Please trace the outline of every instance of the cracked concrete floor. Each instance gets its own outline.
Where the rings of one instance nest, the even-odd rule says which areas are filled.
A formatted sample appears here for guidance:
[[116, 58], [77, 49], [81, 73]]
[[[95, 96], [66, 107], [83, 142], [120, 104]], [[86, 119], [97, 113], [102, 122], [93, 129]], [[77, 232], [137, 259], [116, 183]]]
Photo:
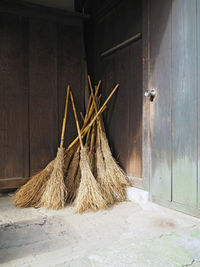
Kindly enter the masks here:
[[11, 196], [0, 196], [0, 266], [45, 266], [68, 266], [72, 267], [93, 266], [113, 266], [120, 267], [127, 266], [148, 267], [196, 266], [200, 266], [200, 220], [150, 203], [140, 206], [132, 202], [121, 203], [108, 210], [93, 213], [75, 214], [72, 207], [67, 207], [63, 210], [57, 211], [46, 210], [42, 208], [37, 209], [33, 208], [21, 209], [15, 208], [12, 203]]

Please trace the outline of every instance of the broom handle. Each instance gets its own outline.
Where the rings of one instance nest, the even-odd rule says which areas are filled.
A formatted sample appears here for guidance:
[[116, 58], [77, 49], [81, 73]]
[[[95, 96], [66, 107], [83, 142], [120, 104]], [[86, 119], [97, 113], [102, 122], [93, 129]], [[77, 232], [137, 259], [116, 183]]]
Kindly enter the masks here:
[[[107, 104], [117, 89], [118, 89], [119, 85], [120, 84], [117, 84], [112, 91], [108, 97], [105, 101], [101, 108], [100, 109], [89, 124], [88, 123], [87, 127], [84, 128], [81, 134], [83, 135], [83, 134], [85, 135], [90, 127], [91, 127], [94, 122], [97, 118], [105, 109]], [[75, 137], [77, 138], [75, 139], [74, 140], [68, 147], [67, 150], [68, 150], [78, 141], [79, 137]]]
[[[67, 148], [65, 151], [66, 152], [70, 150], [79, 140], [79, 137], [76, 137]], [[84, 137], [90, 129], [91, 125], [87, 130], [85, 126], [85, 129], [84, 126], [81, 130], [81, 134], [83, 138]], [[98, 115], [100, 115], [105, 111], [107, 107], [105, 105], [104, 108], [102, 110]]]
[[68, 85], [67, 90], [66, 100], [65, 107], [63, 122], [62, 129], [61, 137], [60, 146], [62, 148], [64, 143], [64, 139], [66, 124], [67, 117], [68, 103], [69, 99], [70, 85]]
[[[93, 101], [91, 105], [89, 109], [89, 107], [90, 103], [89, 102], [88, 106], [87, 110], [88, 110], [85, 116], [85, 118], [83, 126], [85, 127], [87, 124], [93, 112], [94, 108]], [[101, 81], [102, 80], [100, 80], [96, 88], [95, 93], [95, 99], [97, 95], [100, 87]], [[92, 98], [91, 94], [90, 97], [90, 101], [91, 103]]]
[[73, 97], [72, 92], [70, 92], [70, 95], [73, 109], [74, 113], [74, 115], [76, 123], [77, 130], [80, 143], [81, 147], [81, 150], [83, 148], [83, 144], [81, 135], [80, 128], [79, 124], [76, 110]]
[[[91, 108], [90, 105], [92, 99], [92, 95], [90, 95], [90, 96], [87, 108], [86, 115], [86, 119], [88, 116], [88, 114]], [[99, 80], [95, 93], [95, 98], [97, 95], [101, 84], [101, 80]]]
[[[91, 93], [92, 99], [93, 97], [93, 102], [95, 110], [95, 114], [96, 113], [98, 112], [97, 105], [95, 99], [94, 92], [93, 94], [93, 89], [90, 77], [88, 74], [88, 80]], [[98, 116], [97, 123], [99, 124], [100, 130], [101, 132], [102, 130], [102, 129], [99, 117]]]

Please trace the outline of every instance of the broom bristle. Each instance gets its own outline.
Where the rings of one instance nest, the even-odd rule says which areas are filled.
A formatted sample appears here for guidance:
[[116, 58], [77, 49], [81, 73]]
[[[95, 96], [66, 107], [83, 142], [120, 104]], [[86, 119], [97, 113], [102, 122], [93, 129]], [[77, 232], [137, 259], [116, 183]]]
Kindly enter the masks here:
[[67, 189], [68, 193], [68, 197], [67, 199], [70, 203], [74, 198], [74, 194], [77, 189], [77, 187], [76, 189], [77, 183], [75, 181], [78, 171], [79, 166], [80, 152], [79, 148], [78, 148], [74, 155], [72, 160], [69, 166], [66, 177], [65, 182]]
[[30, 207], [37, 206], [39, 201], [45, 189], [47, 181], [48, 181], [52, 172], [54, 164], [54, 160], [52, 160], [46, 167], [46, 168], [41, 171], [33, 176], [31, 179], [16, 192], [13, 199], [13, 203], [18, 207]]
[[89, 159], [86, 148], [84, 147], [81, 151], [80, 165], [81, 173], [81, 180], [80, 184], [75, 201], [75, 206], [76, 212], [82, 213], [83, 212], [87, 210], [92, 210], [105, 209], [107, 206], [106, 202], [103, 197], [100, 190], [99, 186], [92, 173], [89, 164]]
[[74, 201], [77, 195], [78, 189], [80, 184], [81, 178], [81, 173], [80, 166], [78, 166], [78, 170], [76, 175], [74, 179], [73, 187], [69, 195], [69, 201], [72, 202]]
[[112, 166], [115, 171], [115, 172], [117, 176], [117, 180], [122, 184], [128, 186], [129, 184], [128, 180], [124, 172], [117, 163], [113, 157], [109, 146], [107, 138], [105, 132], [102, 132], [101, 137], [101, 142], [103, 149], [104, 147], [103, 151], [106, 158], [109, 158], [110, 166]]
[[102, 194], [108, 205], [110, 205], [114, 204], [114, 199], [112, 195], [112, 191], [110, 187], [107, 178], [106, 180], [105, 171], [105, 165], [104, 161], [103, 156], [100, 145], [97, 145], [96, 150], [96, 158], [97, 176], [97, 180], [100, 185], [101, 190]]
[[50, 177], [46, 185], [45, 191], [44, 192], [38, 205], [48, 208], [56, 209], [60, 209], [64, 207], [67, 194], [67, 192], [64, 181], [64, 148], [58, 148], [58, 150], [56, 158], [54, 163], [54, 167]]
[[116, 162], [112, 156], [108, 143], [107, 138], [106, 140], [105, 135], [101, 134], [100, 139], [101, 137], [101, 142], [103, 155], [105, 164], [105, 175], [109, 186], [113, 196], [116, 201], [125, 201], [126, 199], [126, 187], [128, 183], [127, 179], [123, 172]]

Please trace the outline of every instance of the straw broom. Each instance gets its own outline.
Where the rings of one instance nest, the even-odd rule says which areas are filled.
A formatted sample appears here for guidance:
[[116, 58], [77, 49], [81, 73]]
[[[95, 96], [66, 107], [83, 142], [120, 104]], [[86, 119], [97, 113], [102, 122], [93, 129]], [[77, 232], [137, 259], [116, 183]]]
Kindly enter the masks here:
[[[46, 187], [46, 184], [50, 177], [53, 170], [54, 164], [54, 159], [42, 170], [30, 178], [30, 179], [27, 183], [17, 190], [17, 191], [14, 196], [13, 201], [14, 205], [18, 207], [29, 207], [38, 206], [40, 199], [43, 194]], [[64, 154], [64, 169], [66, 170], [68, 166], [79, 138], [77, 137], [68, 147], [65, 151]], [[87, 124], [93, 112], [93, 106], [91, 109], [86, 122], [81, 132], [82, 135], [85, 135], [92, 124], [93, 124], [97, 117], [99, 115], [105, 110], [106, 106], [105, 104], [100, 111], [99, 109], [99, 112], [87, 126]], [[90, 100], [91, 102], [91, 98], [90, 96]], [[97, 91], [96, 94], [98, 93]]]
[[[76, 151], [75, 152], [66, 174], [65, 181], [66, 186], [68, 191], [67, 202], [73, 202], [76, 196], [77, 190], [79, 186], [80, 182], [80, 168], [79, 164], [80, 158], [80, 146], [78, 146]], [[82, 114], [81, 112], [81, 116], [83, 120], [83, 127], [85, 126], [88, 120], [88, 116], [91, 110], [92, 106], [90, 106], [92, 97], [90, 95], [86, 112], [85, 119]], [[86, 139], [86, 143], [88, 143], [89, 142], [90, 130], [92, 128], [89, 128]], [[95, 93], [95, 95], [97, 94], [99, 89], [100, 83], [99, 83]]]
[[[47, 182], [49, 179], [52, 173], [55, 163], [55, 159], [54, 159], [42, 170], [36, 174], [24, 185], [15, 193], [13, 200], [14, 205], [18, 207], [25, 207], [38, 206], [40, 200], [45, 190]], [[66, 156], [65, 163], [65, 165], [68, 164], [68, 160], [69, 156]], [[71, 151], [73, 147], [72, 145], [72, 148], [68, 151]], [[70, 155], [70, 153], [67, 154]]]
[[51, 174], [53, 167], [54, 163], [53, 159], [46, 167], [46, 168], [36, 174], [24, 185], [15, 193], [13, 200], [14, 205], [18, 207], [30, 207], [37, 206], [40, 199], [45, 189], [46, 185], [47, 182]]
[[110, 185], [109, 181], [106, 176], [106, 168], [105, 164], [101, 147], [99, 132], [99, 127], [97, 127], [96, 153], [96, 159], [95, 157], [96, 163], [97, 180], [100, 185], [101, 190], [102, 194], [108, 205], [111, 205], [115, 203], [114, 198], [112, 192], [113, 191]]
[[70, 95], [73, 108], [74, 114], [75, 119], [78, 133], [81, 147], [80, 158], [80, 159], [81, 180], [80, 184], [75, 201], [76, 212], [82, 213], [83, 212], [87, 210], [93, 210], [104, 209], [107, 207], [106, 203], [101, 194], [101, 191], [97, 182], [94, 177], [90, 168], [90, 166], [87, 148], [83, 146], [83, 144], [80, 129], [78, 120], [74, 103], [72, 94], [70, 91]]
[[[99, 135], [101, 142], [101, 148], [104, 161], [104, 180], [101, 173], [101, 179], [99, 179], [101, 186], [102, 190], [107, 198], [108, 203], [113, 204], [114, 200], [117, 201], [122, 201], [126, 200], [126, 186], [128, 185], [128, 181], [124, 173], [117, 163], [116, 162], [113, 157], [106, 137], [105, 131], [102, 130], [102, 124], [100, 120], [99, 118], [98, 121]], [[88, 74], [88, 79], [90, 87], [92, 97], [94, 102], [95, 110], [97, 113], [97, 107], [95, 102], [95, 98], [93, 92], [92, 84], [91, 83], [90, 77]], [[101, 154], [99, 154], [97, 160], [101, 162], [102, 162], [102, 158], [100, 161]], [[100, 153], [100, 148], [98, 148], [98, 153]], [[111, 195], [112, 193], [112, 197], [111, 199]], [[99, 144], [100, 146], [100, 141]]]
[[54, 163], [53, 170], [49, 179], [46, 185], [46, 187], [39, 203], [39, 205], [48, 208], [57, 209], [55, 210], [60, 209], [64, 207], [66, 198], [67, 196], [67, 190], [65, 186], [64, 179], [64, 150], [63, 146], [64, 142], [64, 137], [66, 124], [68, 105], [69, 96], [70, 90], [70, 86], [68, 86], [67, 91], [65, 110], [64, 114], [62, 130], [61, 137], [60, 147], [58, 148], [57, 155], [54, 161]]

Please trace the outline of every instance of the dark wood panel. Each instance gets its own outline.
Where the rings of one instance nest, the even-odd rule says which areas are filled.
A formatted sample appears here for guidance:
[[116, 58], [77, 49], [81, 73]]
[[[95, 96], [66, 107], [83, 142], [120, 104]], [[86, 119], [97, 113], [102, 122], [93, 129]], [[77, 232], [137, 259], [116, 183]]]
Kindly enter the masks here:
[[171, 0], [162, 1], [158, 0], [151, 0], [150, 5], [150, 37], [151, 77], [149, 89], [155, 88], [157, 91], [157, 96], [154, 102], [149, 102], [150, 108], [151, 132], [152, 167], [151, 188], [152, 195], [165, 200], [171, 200]]
[[[83, 50], [83, 42], [82, 27], [71, 27], [63, 25], [59, 25], [58, 29], [58, 40], [59, 44], [58, 51], [58, 90], [59, 112], [59, 136], [60, 136], [63, 117], [66, 92], [67, 84], [71, 84], [71, 89], [73, 93], [79, 119], [80, 123], [82, 121], [80, 118], [80, 111], [84, 113], [84, 81]], [[65, 143], [66, 148], [72, 140], [77, 136], [77, 133], [72, 107], [70, 102], [69, 106], [67, 122], [66, 126]]]
[[[111, 105], [109, 103], [109, 107], [106, 120], [107, 127], [110, 140], [112, 140], [113, 144], [114, 154], [117, 160], [125, 170], [128, 170], [128, 159], [129, 145], [126, 140], [129, 140], [129, 88], [130, 90], [128, 77], [129, 75], [129, 47], [127, 47], [115, 53], [114, 58], [113, 83], [109, 81], [109, 69], [106, 69], [106, 80], [108, 80], [106, 83], [106, 96], [111, 91], [114, 84], [118, 83], [121, 85], [113, 98]], [[109, 57], [106, 59], [109, 60]]]
[[197, 103], [196, 62], [197, 55], [196, 52], [196, 0], [173, 0], [172, 26], [173, 30], [172, 38], [173, 54], [172, 52], [173, 84], [173, 101], [172, 99], [173, 121], [173, 197], [173, 201], [184, 204], [188, 206], [196, 207], [197, 163], [197, 115]]
[[21, 177], [28, 176], [28, 123], [27, 119], [28, 111], [28, 93], [26, 79], [27, 74], [26, 71], [26, 57], [22, 51], [26, 51], [26, 43], [23, 38], [26, 30], [24, 26], [24, 20], [19, 17], [11, 15], [1, 15], [0, 18], [0, 91], [0, 112], [1, 116], [0, 123], [0, 145], [1, 149], [0, 158], [0, 178]]
[[19, 0], [13, 0], [9, 1], [5, 0], [1, 0], [0, 3], [0, 13], [10, 14], [32, 18], [39, 19], [44, 19], [48, 21], [56, 22], [69, 25], [77, 25], [77, 26], [81, 24], [83, 19], [89, 19], [89, 16], [82, 14], [83, 13], [73, 12], [67, 11], [54, 8], [42, 6], [37, 4], [29, 3], [25, 1]]
[[142, 121], [142, 102], [143, 97], [142, 82], [142, 41], [140, 40], [130, 45], [128, 59], [127, 61], [128, 65], [128, 69], [127, 71], [128, 75], [127, 79], [128, 83], [127, 91], [128, 89], [129, 113], [129, 132], [128, 141], [129, 139], [128, 146], [128, 162], [127, 171], [128, 175], [136, 177], [142, 177], [142, 133], [143, 126]]
[[30, 93], [30, 169], [32, 174], [45, 166], [55, 156], [58, 144], [58, 121], [57, 114], [58, 110], [57, 87], [57, 36], [56, 25], [53, 23], [40, 20], [30, 19], [30, 43], [29, 47], [30, 51], [29, 58]]
[[100, 18], [94, 20], [94, 28], [99, 27], [100, 31], [98, 34], [100, 35], [98, 44], [100, 52], [101, 53], [106, 50], [111, 48], [116, 45], [128, 39], [142, 30], [141, 24], [142, 12], [142, 2], [137, 0], [127, 0], [125, 1], [121, 1], [113, 8], [107, 13]]
[[15, 178], [8, 178], [0, 179], [0, 190], [11, 189], [16, 189], [20, 187], [25, 184], [28, 180], [30, 178], [25, 178], [21, 177], [17, 178], [17, 177]]
[[101, 75], [103, 79], [103, 92], [104, 100], [116, 83], [120, 84], [118, 91], [109, 104], [108, 109], [105, 113], [104, 117], [108, 136], [112, 150], [117, 160], [129, 176], [142, 177], [142, 70], [141, 49], [142, 51], [141, 41], [128, 46], [107, 57], [103, 58], [101, 63]]
[[[133, 42], [109, 55], [101, 58], [101, 53], [117, 44], [122, 42], [131, 37], [136, 33], [141, 32], [142, 18], [142, 12], [141, 1], [115, 1], [114, 8], [109, 8], [109, 2], [107, 7], [104, 7], [104, 2], [100, 4], [103, 11], [96, 16], [96, 11], [93, 11], [94, 19], [93, 29], [94, 35], [94, 61], [88, 65], [93, 68], [90, 72], [95, 73], [95, 77], [96, 83], [99, 79], [103, 80], [103, 99], [107, 96], [116, 83], [120, 84], [118, 91], [109, 104], [108, 109], [104, 115], [106, 128], [109, 140], [114, 156], [126, 172], [131, 176], [142, 177], [142, 117], [142, 56], [141, 52], [142, 46], [142, 41]], [[91, 32], [88, 29], [88, 34]]]

